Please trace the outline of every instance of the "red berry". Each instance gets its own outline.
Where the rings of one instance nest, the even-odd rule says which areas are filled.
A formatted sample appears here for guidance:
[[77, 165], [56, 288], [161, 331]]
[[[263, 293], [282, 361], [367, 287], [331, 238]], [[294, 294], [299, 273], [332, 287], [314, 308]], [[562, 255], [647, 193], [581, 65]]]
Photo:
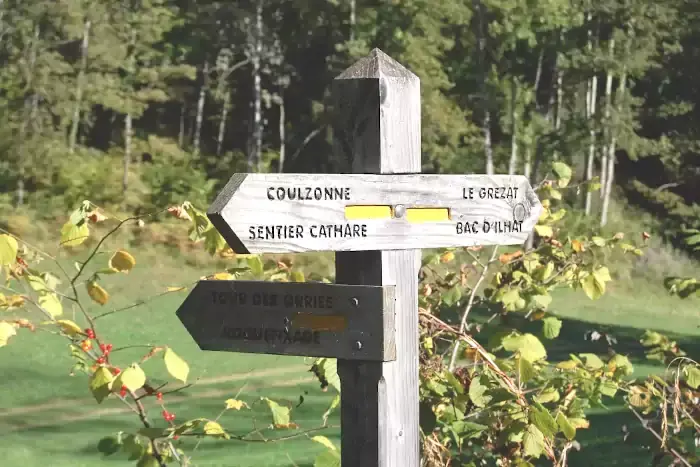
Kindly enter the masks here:
[[99, 364], [104, 364], [105, 362], [105, 358], [103, 357], [99, 357], [98, 359], [97, 357], [96, 363]]
[[127, 393], [128, 389], [125, 385], [123, 385], [120, 390], [120, 395], [123, 397], [125, 397]]
[[168, 420], [168, 419], [170, 415], [170, 414], [167, 410], [163, 410], [162, 413], [163, 418], [166, 420]]
[[106, 345], [104, 344], [100, 344], [99, 346], [100, 350], [104, 353], [106, 353]]
[[159, 401], [162, 401], [163, 400], [163, 396], [162, 392], [158, 392], [156, 395], [156, 399]]
[[113, 345], [111, 344], [107, 344], [106, 347], [106, 351], [107, 353], [111, 352], [112, 348], [113, 350]]
[[120, 374], [121, 372], [121, 371], [118, 367], [114, 367], [112, 370], [113, 375], [115, 375], [115, 376]]
[[95, 338], [95, 334], [93, 329], [92, 328], [88, 328], [84, 331], [88, 338], [93, 339]]
[[179, 435], [174, 435], [173, 438], [174, 440], [178, 440], [179, 439]]

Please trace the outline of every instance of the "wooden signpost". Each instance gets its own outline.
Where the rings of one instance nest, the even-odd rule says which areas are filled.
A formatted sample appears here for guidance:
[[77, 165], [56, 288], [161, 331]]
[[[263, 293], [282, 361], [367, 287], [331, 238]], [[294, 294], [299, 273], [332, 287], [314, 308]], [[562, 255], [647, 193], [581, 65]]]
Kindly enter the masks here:
[[177, 314], [202, 349], [244, 352], [336, 357], [341, 384], [341, 454], [343, 467], [418, 467], [420, 463], [419, 442], [418, 275], [422, 248], [520, 244], [526, 240], [543, 209], [525, 176], [443, 175], [421, 174], [420, 82], [414, 74], [376, 48], [335, 79], [333, 92], [337, 111], [334, 128], [336, 174], [234, 174], [206, 214], [236, 253], [271, 253], [317, 251], [336, 251], [336, 284], [203, 281], [196, 286]]

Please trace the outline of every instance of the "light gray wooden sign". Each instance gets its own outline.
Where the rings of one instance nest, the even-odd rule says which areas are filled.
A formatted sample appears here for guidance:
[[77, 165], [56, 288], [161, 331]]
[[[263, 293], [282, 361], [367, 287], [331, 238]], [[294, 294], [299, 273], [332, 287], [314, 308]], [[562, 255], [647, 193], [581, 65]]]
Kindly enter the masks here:
[[341, 285], [320, 283], [293, 283], [250, 281], [227, 281], [203, 280], [196, 285], [177, 311], [177, 315], [202, 350], [340, 358], [351, 360], [392, 361], [396, 358], [394, 312], [394, 287]]
[[207, 212], [209, 218], [236, 253], [275, 253], [317, 251], [397, 250], [484, 245], [507, 245], [523, 243], [532, 231], [541, 211], [541, 204], [526, 178], [522, 176], [391, 174], [234, 174]]

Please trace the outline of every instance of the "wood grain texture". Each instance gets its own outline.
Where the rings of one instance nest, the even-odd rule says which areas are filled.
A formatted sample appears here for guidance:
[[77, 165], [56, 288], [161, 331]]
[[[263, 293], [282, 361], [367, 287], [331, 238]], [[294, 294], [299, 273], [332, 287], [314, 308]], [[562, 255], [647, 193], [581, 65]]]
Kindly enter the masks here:
[[395, 329], [395, 287], [341, 285], [320, 283], [290, 283], [255, 281], [223, 281], [203, 280], [196, 285], [182, 304], [176, 314], [202, 350], [339, 358], [352, 360], [391, 361], [396, 358]]
[[[317, 251], [359, 251], [372, 249], [392, 250], [483, 245], [501, 245], [522, 244], [533, 230], [541, 211], [541, 204], [526, 177], [505, 175], [440, 175], [276, 174], [235, 174], [208, 211], [209, 218], [236, 252], [271, 253]], [[383, 205], [406, 208], [449, 208], [450, 220], [425, 223], [412, 223], [405, 216], [385, 219], [346, 219], [346, 205]], [[359, 143], [351, 146], [340, 144], [340, 148], [359, 147], [366, 154], [369, 150]], [[400, 155], [397, 145], [387, 145], [387, 151]], [[401, 125], [398, 119], [393, 125]]]
[[[420, 250], [336, 252], [336, 282], [344, 284], [396, 285], [396, 361], [388, 363], [337, 361], [342, 388], [341, 405], [341, 454], [343, 467], [419, 467], [418, 344], [418, 273], [420, 262]], [[420, 83], [419, 78], [376, 48], [369, 54], [334, 80], [334, 93], [338, 112], [334, 127], [336, 158], [340, 171], [347, 170], [357, 173], [417, 173], [421, 169], [420, 126]], [[373, 247], [379, 249], [379, 242], [374, 242]]]

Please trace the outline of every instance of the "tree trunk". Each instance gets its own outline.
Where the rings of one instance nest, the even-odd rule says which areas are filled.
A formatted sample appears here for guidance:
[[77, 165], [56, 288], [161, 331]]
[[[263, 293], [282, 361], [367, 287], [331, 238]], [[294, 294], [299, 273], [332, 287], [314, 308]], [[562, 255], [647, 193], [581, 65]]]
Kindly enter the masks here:
[[262, 145], [263, 124], [261, 106], [262, 96], [261, 73], [263, 25], [262, 15], [263, 11], [263, 0], [257, 0], [256, 11], [254, 40], [253, 67], [252, 67], [254, 86], [253, 117], [252, 141], [250, 153], [248, 159], [248, 168], [250, 172], [255, 172], [259, 165], [261, 159]]
[[[613, 183], [614, 182], [615, 156], [617, 137], [617, 131], [613, 128], [611, 131], [611, 137], [610, 144], [608, 148], [608, 157], [606, 183], [603, 187], [604, 193], [601, 212], [601, 228], [607, 224], [609, 207]], [[618, 116], [622, 113], [624, 97], [626, 92], [626, 88], [627, 74], [625, 69], [623, 69], [615, 98], [616, 98]], [[630, 49], [628, 44], [627, 49]]]
[[203, 120], [204, 107], [205, 103], [208, 83], [208, 79], [209, 67], [208, 62], [205, 61], [203, 68], [203, 80], [202, 85], [200, 88], [199, 96], [197, 104], [197, 110], [195, 122], [195, 126], [193, 144], [193, 153], [195, 157], [199, 155], [200, 151], [201, 131]]
[[511, 121], [511, 152], [509, 164], [509, 175], [514, 175], [516, 172], [518, 150], [517, 133], [517, 84], [514, 77], [511, 80], [511, 113], [510, 117]]
[[130, 113], [126, 113], [124, 123], [125, 124], [124, 131], [124, 148], [123, 171], [123, 176], [122, 183], [123, 187], [123, 191], [125, 194], [128, 188], [129, 178], [129, 173], [131, 158], [131, 148], [132, 126], [132, 117]]
[[87, 67], [88, 57], [89, 38], [91, 25], [90, 21], [86, 19], [84, 22], [84, 27], [81, 48], [81, 62], [76, 85], [76, 99], [73, 113], [72, 122], [69, 138], [68, 147], [69, 152], [73, 153], [76, 144], [80, 122], [80, 116], [85, 82], [85, 76]]
[[[589, 82], [589, 89], [587, 93], [586, 111], [586, 115], [589, 127], [589, 144], [588, 153], [585, 162], [585, 179], [589, 184], [593, 177], [593, 172], [596, 147], [596, 130], [595, 119], [597, 96], [597, 89], [598, 85], [596, 71], [595, 71]], [[592, 193], [586, 189], [584, 211], [586, 215], [590, 215], [592, 208]], [[587, 47], [590, 53], [593, 49], [592, 28], [590, 25], [588, 31], [588, 42]], [[590, 24], [593, 15], [589, 12], [588, 17], [588, 21]]]
[[349, 0], [350, 2], [350, 29], [349, 40], [352, 41], [355, 39], [356, 13], [356, 0]]
[[[24, 113], [19, 132], [20, 146], [18, 157], [18, 176], [16, 190], [16, 206], [20, 206], [24, 205], [26, 193], [25, 192], [25, 183], [26, 171], [25, 167], [28, 150], [26, 144], [28, 128], [33, 121], [38, 104], [37, 95], [33, 92], [30, 96], [26, 97], [24, 103]], [[38, 43], [40, 35], [40, 31], [39, 26], [35, 26], [33, 38], [29, 46], [28, 69], [29, 67], [28, 80], [26, 86], [28, 90], [34, 91], [34, 68], [36, 63]]]
[[280, 141], [279, 154], [279, 165], [278, 169], [279, 173], [283, 173], [286, 155], [286, 112], [284, 99], [282, 93], [280, 93], [279, 112], [279, 137]]
[[219, 123], [218, 133], [217, 140], [217, 149], [216, 154], [221, 155], [223, 147], [223, 141], [224, 143], [226, 125], [230, 103], [230, 91], [224, 92], [224, 99], [222, 107], [221, 117]]
[[[609, 146], [611, 142], [610, 119], [612, 103], [612, 92], [613, 76], [612, 71], [608, 71], [606, 76], [605, 97], [605, 104], [603, 128], [603, 139]], [[603, 149], [601, 156], [601, 183], [600, 198], [603, 199], [605, 195], [605, 189], [608, 171], [607, 166], [609, 159], [609, 153], [607, 149]], [[610, 57], [614, 59], [614, 39], [610, 39], [609, 46]]]
[[488, 175], [493, 175], [494, 171], [493, 160], [493, 152], [490, 123], [491, 125], [490, 99], [486, 94], [487, 90], [486, 85], [487, 75], [485, 63], [486, 57], [486, 37], [484, 11], [484, 6], [480, 0], [474, 0], [474, 4], [477, 16], [477, 33], [478, 55], [478, 62], [480, 78], [480, 96], [482, 100], [483, 112], [481, 127], [484, 139], [484, 146], [486, 173]]

